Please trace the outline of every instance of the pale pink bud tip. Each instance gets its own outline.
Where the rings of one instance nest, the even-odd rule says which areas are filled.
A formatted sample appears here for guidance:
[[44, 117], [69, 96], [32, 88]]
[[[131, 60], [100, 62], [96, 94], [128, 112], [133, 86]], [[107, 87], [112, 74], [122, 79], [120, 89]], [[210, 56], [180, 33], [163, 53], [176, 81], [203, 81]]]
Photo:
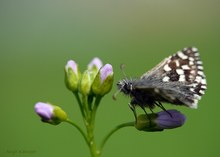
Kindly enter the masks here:
[[65, 69], [68, 73], [68, 69], [70, 68], [74, 71], [73, 72], [77, 74], [77, 65], [75, 61], [71, 60], [69, 60], [66, 65], [65, 68]]
[[53, 115], [53, 111], [54, 107], [52, 105], [45, 103], [41, 102], [37, 102], [39, 103], [36, 103], [34, 109], [35, 107], [35, 112], [44, 120], [48, 120], [52, 119]]
[[101, 68], [100, 71], [101, 81], [103, 82], [108, 76], [113, 75], [113, 70], [112, 65], [109, 64], [105, 64], [107, 65], [103, 65], [105, 66]]
[[103, 65], [103, 64], [101, 60], [97, 57], [95, 57], [88, 65], [88, 69], [92, 69], [94, 66], [97, 67], [98, 71]]

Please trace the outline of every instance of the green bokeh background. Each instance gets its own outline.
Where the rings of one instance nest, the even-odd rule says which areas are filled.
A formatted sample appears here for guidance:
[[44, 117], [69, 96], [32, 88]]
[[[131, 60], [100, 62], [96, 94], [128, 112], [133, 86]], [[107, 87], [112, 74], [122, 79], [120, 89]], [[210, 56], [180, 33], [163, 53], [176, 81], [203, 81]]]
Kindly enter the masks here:
[[[76, 102], [72, 94], [64, 87], [64, 66], [69, 59], [73, 59], [78, 62], [82, 71], [86, 68], [89, 61], [96, 56], [100, 57], [104, 63], [110, 63], [114, 66], [115, 83], [123, 76], [118, 66], [122, 63], [126, 64], [126, 72], [128, 76], [138, 76], [150, 69], [166, 57], [187, 46], [198, 46], [203, 61], [208, 82], [208, 89], [204, 97], [199, 103], [199, 108], [195, 110], [184, 107], [175, 107], [187, 116], [186, 124], [182, 128], [153, 133], [140, 132], [132, 128], [122, 129], [108, 141], [103, 153], [103, 157], [122, 156], [164, 156], [175, 157], [198, 156], [203, 157], [219, 155], [220, 128], [219, 123], [219, 114], [220, 110], [219, 99], [219, 78], [220, 22], [220, 2], [216, 0], [205, 1], [197, 0], [134, 0], [97, 0], [93, 1], [81, 0], [0, 0], [0, 100], [1, 104], [0, 115], [0, 157], [17, 156], [47, 157], [70, 156], [89, 156], [88, 148], [79, 133], [73, 128], [67, 124], [63, 124], [56, 126], [41, 123], [39, 119], [35, 114], [33, 108], [34, 104], [39, 101], [51, 102], [60, 106], [67, 112], [70, 118], [82, 124], [81, 116]], [[118, 94], [118, 101], [113, 101], [111, 96], [116, 90], [115, 85], [112, 92], [104, 98], [97, 114], [96, 129], [96, 136], [98, 144], [104, 135], [117, 124], [133, 120], [133, 116], [127, 105], [130, 99]], [[163, 105], [167, 108], [174, 108], [170, 105]]]

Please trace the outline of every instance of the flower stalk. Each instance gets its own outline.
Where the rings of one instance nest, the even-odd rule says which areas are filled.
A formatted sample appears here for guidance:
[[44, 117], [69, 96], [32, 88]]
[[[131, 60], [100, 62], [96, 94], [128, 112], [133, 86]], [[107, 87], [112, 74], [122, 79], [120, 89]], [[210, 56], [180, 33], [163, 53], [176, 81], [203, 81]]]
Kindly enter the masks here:
[[113, 129], [106, 135], [101, 143], [100, 150], [101, 153], [106, 143], [111, 136], [117, 131], [123, 128], [128, 127], [134, 127], [135, 122], [126, 122], [128, 123], [123, 123], [117, 126]]
[[68, 119], [65, 121], [73, 126], [80, 132], [88, 146], [89, 146], [89, 141], [88, 143], [87, 137], [83, 130], [80, 128], [82, 127], [80, 127], [75, 123], [69, 119]]

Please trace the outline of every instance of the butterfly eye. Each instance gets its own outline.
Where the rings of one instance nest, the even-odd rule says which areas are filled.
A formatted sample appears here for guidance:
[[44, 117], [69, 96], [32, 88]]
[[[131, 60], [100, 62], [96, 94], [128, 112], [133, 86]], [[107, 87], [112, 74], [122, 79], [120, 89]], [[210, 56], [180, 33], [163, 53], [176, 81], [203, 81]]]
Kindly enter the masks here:
[[133, 89], [133, 84], [130, 82], [127, 83], [127, 87], [131, 92]]

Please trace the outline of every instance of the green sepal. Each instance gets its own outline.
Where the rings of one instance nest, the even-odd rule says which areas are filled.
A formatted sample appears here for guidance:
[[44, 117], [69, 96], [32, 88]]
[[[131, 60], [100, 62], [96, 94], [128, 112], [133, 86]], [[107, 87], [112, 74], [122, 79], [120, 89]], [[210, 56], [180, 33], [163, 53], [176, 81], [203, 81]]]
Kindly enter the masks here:
[[79, 68], [77, 68], [77, 74], [70, 68], [69, 67], [67, 72], [65, 69], [65, 82], [66, 86], [69, 90], [73, 92], [77, 92], [78, 90], [78, 86], [81, 75], [80, 70], [79, 72]]
[[114, 75], [113, 74], [106, 77], [106, 79], [102, 81], [100, 76], [100, 72], [98, 72], [98, 74], [96, 76], [92, 85], [92, 92], [96, 95], [103, 96], [111, 91], [113, 84], [114, 79]]
[[65, 111], [61, 108], [57, 106], [55, 106], [54, 109], [53, 113], [54, 111], [54, 118], [55, 118], [60, 121], [62, 122], [67, 120], [67, 115]]
[[153, 114], [147, 114], [149, 115], [143, 114], [139, 115], [137, 118], [137, 120], [135, 124], [135, 128], [140, 131], [152, 132], [159, 131], [163, 131], [163, 129], [159, 128], [157, 128], [157, 124], [153, 121], [157, 118], [157, 114], [151, 113]]
[[91, 78], [91, 74], [89, 73], [92, 73], [88, 70], [86, 70], [82, 75], [80, 83], [80, 88], [79, 88], [81, 93], [84, 95], [88, 95], [89, 94], [91, 90], [91, 84], [92, 84], [91, 80], [92, 82]]
[[100, 69], [96, 68], [98, 67], [94, 65], [92, 68], [88, 69], [91, 73], [90, 72], [91, 80], [94, 80], [96, 76]]
[[54, 107], [53, 111], [53, 115], [52, 119], [48, 120], [43, 120], [42, 118], [42, 122], [48, 123], [53, 125], [57, 125], [61, 123], [62, 122], [66, 121], [67, 119], [67, 115], [65, 111], [61, 108], [59, 106], [51, 105]]

